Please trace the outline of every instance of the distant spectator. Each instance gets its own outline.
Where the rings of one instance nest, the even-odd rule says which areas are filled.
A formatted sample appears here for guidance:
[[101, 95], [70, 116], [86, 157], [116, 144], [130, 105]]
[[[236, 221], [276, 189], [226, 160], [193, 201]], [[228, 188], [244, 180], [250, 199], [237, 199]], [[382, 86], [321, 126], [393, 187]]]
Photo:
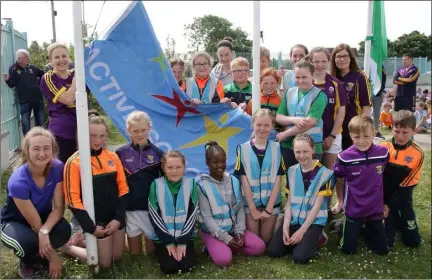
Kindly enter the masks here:
[[421, 102], [417, 102], [416, 105], [416, 110], [414, 114], [416, 119], [416, 126], [415, 130], [417, 133], [426, 132], [427, 130], [428, 125], [427, 124], [427, 107], [425, 103]]
[[393, 83], [397, 86], [397, 91], [395, 99], [395, 111], [404, 110], [415, 111], [416, 91], [416, 86], [420, 71], [413, 63], [413, 56], [410, 54], [404, 54], [402, 57], [403, 67], [399, 68], [394, 77]]
[[422, 89], [419, 87], [418, 86], [416, 93], [416, 97], [420, 98], [423, 94], [422, 93]]
[[24, 137], [30, 129], [30, 119], [31, 113], [33, 110], [36, 126], [44, 126], [44, 106], [43, 97], [40, 88], [40, 79], [44, 73], [41, 69], [34, 65], [30, 64], [30, 56], [27, 50], [21, 49], [16, 52], [17, 62], [9, 67], [9, 74], [4, 74], [4, 79], [7, 85], [11, 88], [15, 88], [16, 96], [20, 105], [20, 111], [22, 131]]

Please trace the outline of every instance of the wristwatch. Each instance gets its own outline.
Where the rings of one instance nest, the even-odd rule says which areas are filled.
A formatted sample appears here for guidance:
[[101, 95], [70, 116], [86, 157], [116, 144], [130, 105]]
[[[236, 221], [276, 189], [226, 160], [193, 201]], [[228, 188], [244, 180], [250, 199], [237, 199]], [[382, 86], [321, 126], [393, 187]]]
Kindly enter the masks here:
[[49, 233], [49, 231], [47, 229], [43, 228], [42, 228], [38, 231], [41, 233], [44, 235], [50, 234]]

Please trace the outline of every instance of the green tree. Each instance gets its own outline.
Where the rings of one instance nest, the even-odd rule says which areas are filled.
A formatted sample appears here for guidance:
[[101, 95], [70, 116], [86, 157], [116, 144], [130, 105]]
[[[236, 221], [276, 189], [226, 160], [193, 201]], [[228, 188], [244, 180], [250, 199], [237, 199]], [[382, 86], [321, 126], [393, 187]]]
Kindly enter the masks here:
[[168, 34], [167, 38], [166, 39], [166, 44], [164, 52], [167, 59], [171, 59], [171, 58], [175, 57], [175, 50], [176, 42], [174, 38], [173, 38]]
[[29, 48], [29, 52], [31, 59], [31, 63], [39, 67], [39, 68], [43, 68], [48, 62], [48, 54], [47, 50], [48, 44], [43, 42], [42, 46], [39, 45], [37, 41], [32, 41], [32, 42]]
[[[393, 41], [388, 40], [388, 57], [401, 57], [405, 53], [411, 53], [415, 57], [428, 57], [428, 61], [432, 57], [431, 53], [432, 45], [432, 35], [427, 36], [423, 33], [416, 31], [414, 31], [409, 34], [404, 34]], [[364, 56], [364, 41], [359, 42], [359, 54]]]
[[237, 52], [251, 52], [252, 46], [252, 41], [247, 38], [247, 33], [240, 28], [233, 28], [233, 24], [231, 22], [224, 18], [212, 15], [206, 15], [202, 17], [195, 17], [192, 23], [184, 26], [185, 31], [184, 36], [188, 38], [189, 42], [189, 47], [196, 51], [204, 50], [212, 54], [217, 50], [216, 46], [219, 41], [225, 37], [229, 36], [233, 38], [233, 49]]

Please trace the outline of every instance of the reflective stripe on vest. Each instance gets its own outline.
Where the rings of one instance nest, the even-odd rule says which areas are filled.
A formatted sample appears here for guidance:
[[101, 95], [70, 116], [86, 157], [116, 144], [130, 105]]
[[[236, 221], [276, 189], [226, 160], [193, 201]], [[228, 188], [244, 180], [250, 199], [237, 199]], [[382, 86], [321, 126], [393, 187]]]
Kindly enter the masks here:
[[213, 77], [209, 77], [209, 81], [207, 81], [205, 88], [204, 88], [202, 96], [200, 95], [200, 91], [194, 77], [191, 77], [186, 79], [186, 94], [191, 98], [199, 99], [202, 103], [211, 103], [213, 98], [215, 94], [216, 88], [218, 81], [217, 79]]
[[[218, 188], [216, 184], [207, 180], [200, 180], [198, 184], [202, 192], [208, 200], [211, 208], [213, 218], [221, 230], [228, 232], [232, 232], [234, 224], [236, 220], [237, 214], [240, 209], [241, 192], [240, 184], [237, 178], [231, 175], [231, 184], [233, 192], [235, 199], [235, 204], [231, 206], [229, 201], [225, 201]], [[200, 214], [200, 225], [202, 230], [208, 232], [203, 219]]]
[[[288, 116], [299, 117], [307, 117], [309, 111], [312, 104], [317, 98], [321, 91], [320, 89], [314, 86], [309, 92], [305, 94], [299, 102], [299, 87], [293, 87], [288, 90], [286, 96], [286, 103], [288, 111]], [[309, 134], [311, 136], [315, 143], [323, 143], [323, 122], [321, 118], [315, 126], [303, 133]], [[295, 126], [291, 124], [287, 127]]]
[[[321, 167], [312, 181], [306, 193], [304, 191], [304, 183], [300, 164], [296, 164], [288, 169], [287, 175], [290, 192], [290, 199], [292, 215], [291, 224], [303, 224], [310, 212], [317, 197], [320, 188], [332, 178], [333, 172], [325, 167]], [[316, 224], [325, 226], [327, 219], [328, 212], [327, 207], [327, 199], [325, 198], [313, 223]]]
[[[250, 141], [240, 145], [241, 160], [251, 189], [253, 200], [256, 207], [266, 207], [271, 193], [273, 189], [281, 163], [281, 154], [279, 146], [279, 143], [269, 140], [266, 149], [261, 170], [260, 168], [258, 158], [251, 146]], [[281, 203], [281, 195], [279, 192], [275, 204]], [[245, 198], [245, 203], [247, 206], [247, 202]]]
[[193, 180], [186, 177], [182, 179], [182, 183], [179, 190], [177, 195], [176, 204], [174, 202], [172, 194], [165, 179], [163, 177], [155, 180], [157, 190], [156, 193], [158, 204], [159, 205], [162, 219], [167, 227], [168, 233], [176, 238], [180, 236], [184, 227], [187, 218], [189, 202], [193, 188]]

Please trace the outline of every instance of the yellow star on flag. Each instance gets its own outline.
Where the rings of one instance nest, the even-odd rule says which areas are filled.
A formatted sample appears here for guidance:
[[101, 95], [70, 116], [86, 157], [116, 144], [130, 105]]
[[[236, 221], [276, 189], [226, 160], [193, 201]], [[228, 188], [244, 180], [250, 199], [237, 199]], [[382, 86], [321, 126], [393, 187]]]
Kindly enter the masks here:
[[163, 73], [164, 73], [165, 70], [165, 66], [164, 61], [165, 57], [164, 53], [160, 53], [160, 55], [156, 57], [150, 58], [150, 61], [157, 62], [160, 66]]
[[[198, 138], [180, 147], [180, 149], [195, 147], [205, 144], [210, 141], [217, 141], [220, 146], [224, 149], [227, 154], [228, 152], [228, 142], [230, 138], [236, 135], [242, 131], [242, 128], [224, 126], [226, 127], [219, 127], [216, 122], [211, 119], [207, 116], [204, 116], [205, 125], [206, 133]], [[227, 113], [220, 118], [221, 123], [224, 123], [228, 118]]]

